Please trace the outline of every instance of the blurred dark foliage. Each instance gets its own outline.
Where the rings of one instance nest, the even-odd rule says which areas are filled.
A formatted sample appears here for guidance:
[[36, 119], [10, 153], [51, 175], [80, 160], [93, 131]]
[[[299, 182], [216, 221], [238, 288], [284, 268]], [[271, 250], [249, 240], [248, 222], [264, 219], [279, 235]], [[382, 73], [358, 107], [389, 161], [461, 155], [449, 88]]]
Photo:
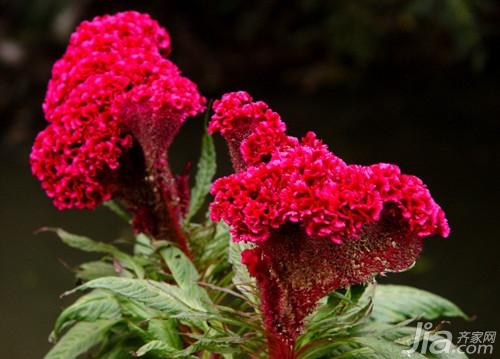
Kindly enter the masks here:
[[475, 76], [493, 65], [500, 42], [500, 4], [491, 0], [383, 0], [337, 1], [303, 0], [288, 2], [273, 0], [244, 1], [240, 0], [206, 1], [202, 0], [141, 2], [131, 1], [3, 0], [0, 4], [0, 109], [3, 119], [0, 123], [3, 144], [11, 145], [30, 140], [35, 130], [43, 126], [40, 105], [53, 62], [62, 55], [70, 33], [79, 22], [97, 15], [128, 9], [150, 12], [160, 23], [168, 28], [173, 38], [174, 58], [189, 76], [199, 83], [204, 93], [217, 95], [225, 89], [271, 87], [278, 83], [280, 88], [312, 94], [324, 88], [339, 87], [352, 88], [369, 79], [376, 81], [377, 77], [390, 78], [413, 76], [421, 81], [432, 79], [434, 75], [454, 71], [458, 68], [468, 76]]

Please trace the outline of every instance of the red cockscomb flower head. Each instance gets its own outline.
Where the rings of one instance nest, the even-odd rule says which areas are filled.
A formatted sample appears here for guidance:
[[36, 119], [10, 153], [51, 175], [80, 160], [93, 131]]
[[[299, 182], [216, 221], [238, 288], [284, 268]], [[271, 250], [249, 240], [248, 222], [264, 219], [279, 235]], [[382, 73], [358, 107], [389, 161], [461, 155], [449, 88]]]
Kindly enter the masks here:
[[335, 289], [369, 281], [375, 273], [404, 270], [414, 262], [421, 250], [423, 237], [436, 234], [446, 237], [450, 232], [442, 210], [434, 201], [425, 185], [417, 177], [402, 174], [397, 166], [388, 164], [377, 164], [370, 166], [348, 165], [329, 151], [313, 133], [309, 133], [300, 141], [285, 134], [285, 127], [277, 115], [261, 102], [253, 102], [248, 94], [240, 92], [224, 95], [221, 101], [214, 103], [215, 114], [209, 128], [221, 132], [231, 146], [240, 150], [235, 167], [239, 172], [216, 181], [211, 191], [215, 197], [211, 207], [211, 215], [214, 220], [223, 220], [230, 225], [234, 240], [252, 242], [257, 246], [243, 253], [242, 259], [260, 287], [263, 311], [270, 338], [277, 337], [286, 345], [291, 346], [300, 332], [305, 317], [311, 313], [319, 299]]
[[147, 15], [134, 12], [125, 12], [96, 18], [91, 21], [82, 23], [71, 37], [66, 53], [54, 66], [44, 105], [45, 117], [51, 123], [36, 139], [30, 159], [33, 172], [58, 208], [92, 208], [112, 197], [120, 182], [119, 170], [123, 156], [132, 146], [135, 140], [141, 145], [147, 165], [152, 166], [167, 149], [184, 120], [203, 110], [205, 100], [199, 93], [195, 84], [181, 75], [177, 66], [164, 57], [171, 51], [169, 34]]
[[75, 86], [82, 82], [91, 75], [109, 71], [112, 66], [115, 73], [118, 71], [130, 77], [135, 77], [139, 82], [144, 75], [135, 71], [126, 71], [131, 62], [135, 63], [146, 53], [167, 57], [171, 50], [170, 37], [166, 30], [148, 15], [132, 11], [128, 11], [110, 15], [99, 16], [90, 21], [85, 21], [80, 24], [75, 32], [71, 35], [69, 44], [63, 57], [54, 64], [51, 78], [43, 107], [47, 120], [51, 121], [51, 111], [62, 102]]

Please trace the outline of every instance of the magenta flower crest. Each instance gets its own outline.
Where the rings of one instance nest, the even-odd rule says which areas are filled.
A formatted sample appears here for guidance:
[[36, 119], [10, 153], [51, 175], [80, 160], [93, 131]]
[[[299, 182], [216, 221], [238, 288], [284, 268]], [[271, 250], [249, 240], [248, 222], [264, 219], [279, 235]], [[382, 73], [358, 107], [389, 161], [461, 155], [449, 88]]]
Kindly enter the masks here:
[[[69, 45], [63, 57], [54, 65], [43, 107], [49, 126], [36, 137], [30, 159], [33, 173], [42, 183], [43, 188], [59, 209], [72, 208], [94, 208], [104, 201], [114, 198], [121, 200], [134, 215], [135, 229], [164, 239], [172, 231], [179, 234], [178, 223], [182, 215], [178, 203], [187, 201], [179, 187], [183, 186], [169, 170], [167, 150], [185, 119], [204, 110], [205, 98], [200, 95], [196, 85], [181, 74], [176, 65], [164, 57], [171, 52], [169, 34], [147, 15], [131, 11], [101, 17], [82, 23], [71, 37]], [[144, 183], [146, 177], [151, 183]]]
[[261, 292], [262, 308], [270, 341], [277, 341], [276, 350], [282, 353], [287, 352], [301, 331], [304, 319], [315, 307], [318, 300], [335, 289], [369, 281], [375, 273], [403, 270], [410, 266], [421, 251], [423, 238], [435, 234], [445, 237], [449, 235], [449, 228], [442, 210], [434, 201], [424, 183], [415, 176], [402, 174], [397, 166], [389, 164], [377, 164], [369, 166], [349, 165], [336, 156], [310, 131], [301, 141], [285, 134], [285, 126], [278, 115], [261, 102], [254, 102], [246, 92], [224, 94], [222, 99], [214, 103], [214, 114], [210, 128], [214, 131], [219, 131], [228, 141], [237, 173], [217, 180], [213, 186], [212, 193], [215, 197], [210, 209], [213, 220], [223, 220], [230, 225], [234, 240], [256, 243], [255, 248], [245, 251], [242, 258], [252, 275], [256, 278]]

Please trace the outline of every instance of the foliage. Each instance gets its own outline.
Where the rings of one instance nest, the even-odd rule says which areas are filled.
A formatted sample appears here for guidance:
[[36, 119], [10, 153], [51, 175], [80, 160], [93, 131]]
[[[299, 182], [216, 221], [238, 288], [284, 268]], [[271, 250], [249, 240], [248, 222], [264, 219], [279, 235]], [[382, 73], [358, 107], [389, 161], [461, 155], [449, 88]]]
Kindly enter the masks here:
[[[128, 251], [107, 243], [98, 242], [86, 237], [69, 233], [61, 229], [45, 229], [55, 232], [64, 243], [79, 250], [104, 254], [100, 260], [84, 263], [77, 268], [75, 273], [81, 284], [64, 295], [82, 294], [73, 304], [63, 310], [56, 322], [50, 338], [56, 343], [45, 359], [72, 359], [86, 352], [91, 358], [120, 359], [137, 357], [150, 358], [213, 358], [212, 354], [216, 353], [227, 359], [248, 358], [266, 358], [266, 340], [259, 308], [259, 295], [254, 281], [240, 260], [241, 251], [249, 247], [243, 243], [231, 243], [228, 227], [223, 223], [216, 223], [206, 220], [202, 223], [192, 223], [192, 219], [205, 201], [210, 183], [205, 179], [213, 177], [215, 166], [215, 154], [211, 138], [205, 135], [195, 188], [191, 191], [196, 202], [191, 207], [184, 223], [184, 230], [190, 240], [194, 260], [190, 260], [178, 247], [168, 241], [153, 241], [142, 233], [136, 236], [133, 248]], [[336, 291], [321, 300], [315, 312], [307, 318], [304, 332], [297, 341], [295, 350], [299, 359], [336, 358], [395, 358], [421, 340], [442, 341], [448, 340], [433, 333], [426, 339], [410, 324], [417, 319], [434, 320], [441, 316], [466, 318], [465, 314], [454, 304], [436, 295], [409, 287], [372, 283]], [[129, 217], [114, 203], [107, 206], [128, 221]], [[423, 354], [408, 352], [408, 358], [424, 358]], [[463, 354], [456, 352], [446, 358], [464, 358]]]

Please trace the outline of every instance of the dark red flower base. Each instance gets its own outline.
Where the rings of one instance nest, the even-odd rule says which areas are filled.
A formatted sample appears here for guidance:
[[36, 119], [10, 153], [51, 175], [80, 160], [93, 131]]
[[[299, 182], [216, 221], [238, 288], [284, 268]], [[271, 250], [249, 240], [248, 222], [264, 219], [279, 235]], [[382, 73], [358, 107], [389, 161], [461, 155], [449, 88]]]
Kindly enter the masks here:
[[[370, 281], [374, 275], [386, 271], [400, 271], [408, 268], [414, 263], [422, 248], [422, 238], [408, 232], [408, 226], [401, 220], [399, 210], [389, 204], [383, 211], [381, 221], [364, 228], [363, 233], [358, 239], [346, 238], [342, 244], [336, 244], [326, 238], [316, 238], [308, 237], [299, 226], [290, 224], [273, 233], [272, 237], [255, 248], [243, 252], [242, 257], [250, 272], [256, 279], [261, 292], [262, 306], [266, 327], [273, 342], [277, 342], [275, 336], [282, 340], [284, 348], [294, 345], [295, 340], [302, 330], [305, 317], [313, 311], [319, 299], [336, 289]], [[275, 348], [278, 343], [272, 343]]]

